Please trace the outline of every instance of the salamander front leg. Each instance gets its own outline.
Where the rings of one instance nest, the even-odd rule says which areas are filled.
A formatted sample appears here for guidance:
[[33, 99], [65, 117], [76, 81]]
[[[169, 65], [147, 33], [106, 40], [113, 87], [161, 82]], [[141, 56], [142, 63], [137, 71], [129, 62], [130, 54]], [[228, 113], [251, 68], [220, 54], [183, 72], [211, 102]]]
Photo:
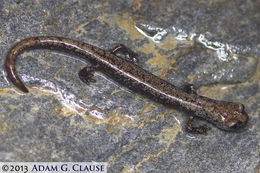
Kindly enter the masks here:
[[[186, 130], [191, 133], [203, 134], [207, 134], [207, 131], [211, 128], [209, 128], [205, 125], [197, 127], [194, 127], [192, 124], [194, 117], [195, 116], [190, 116], [188, 121], [186, 125]], [[183, 90], [188, 93], [191, 94], [197, 94], [192, 84], [186, 84], [185, 86], [184, 84]]]
[[94, 71], [98, 70], [99, 66], [100, 65], [95, 65], [88, 67], [88, 66], [83, 68], [83, 69], [80, 70], [78, 74], [81, 81], [82, 81], [88, 85], [92, 82], [93, 83], [97, 81], [94, 79], [93, 78], [94, 75], [93, 74]]
[[196, 94], [196, 92], [194, 88], [193, 84], [185, 84], [183, 88], [184, 91], [188, 93]]
[[[209, 128], [205, 125], [197, 127], [194, 127], [192, 124], [194, 117], [195, 116], [190, 116], [188, 121], [186, 125], [186, 130], [191, 133], [204, 134], [206, 134], [209, 129], [210, 131], [210, 128]], [[183, 90], [188, 93], [191, 94], [196, 94], [196, 92], [192, 84], [186, 84], [185, 86], [184, 84]]]
[[129, 56], [129, 60], [132, 62], [136, 63], [138, 61], [136, 57], [138, 56], [136, 53], [129, 48], [122, 44], [119, 44], [111, 50], [111, 53], [116, 54], [118, 52], [122, 52], [120, 53], [127, 54]]
[[191, 133], [203, 134], [207, 134], [207, 131], [211, 129], [206, 126], [205, 125], [197, 127], [194, 127], [192, 124], [194, 117], [192, 116], [190, 116], [188, 121], [186, 125], [186, 130]]

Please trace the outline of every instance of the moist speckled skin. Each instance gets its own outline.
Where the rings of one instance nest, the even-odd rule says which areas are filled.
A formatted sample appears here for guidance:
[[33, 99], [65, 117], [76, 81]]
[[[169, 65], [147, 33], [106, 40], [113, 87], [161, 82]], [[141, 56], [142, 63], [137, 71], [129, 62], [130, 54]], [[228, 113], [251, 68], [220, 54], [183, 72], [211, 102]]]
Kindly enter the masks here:
[[201, 117], [214, 124], [218, 127], [225, 130], [236, 130], [245, 126], [249, 117], [245, 112], [242, 104], [223, 101], [219, 101], [200, 96], [194, 93], [187, 93], [164, 80], [163, 80], [128, 61], [118, 57], [112, 53], [91, 45], [81, 42], [59, 37], [47, 37], [34, 37], [26, 39], [16, 44], [10, 51], [6, 60], [6, 70], [9, 78], [18, 88], [24, 92], [28, 92], [28, 90], [16, 74], [14, 62], [16, 57], [24, 50], [35, 48], [45, 48], [65, 51], [71, 53], [75, 53], [94, 64], [99, 66], [98, 69], [116, 80], [122, 84], [130, 88], [146, 95], [163, 104], [179, 106], [194, 114], [193, 116]]

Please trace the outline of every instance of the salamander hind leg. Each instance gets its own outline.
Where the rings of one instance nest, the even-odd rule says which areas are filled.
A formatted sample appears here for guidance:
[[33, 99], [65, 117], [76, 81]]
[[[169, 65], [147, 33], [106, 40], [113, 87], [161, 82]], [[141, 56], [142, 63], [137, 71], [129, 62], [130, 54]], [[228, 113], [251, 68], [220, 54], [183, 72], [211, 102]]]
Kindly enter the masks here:
[[129, 48], [122, 44], [118, 44], [118, 45], [114, 47], [111, 51], [111, 53], [115, 54], [119, 52], [123, 53], [124, 54], [128, 55], [128, 59], [132, 62], [136, 63], [138, 61], [137, 58], [138, 55], [133, 51]]
[[194, 117], [192, 116], [190, 116], [188, 121], [186, 125], [186, 130], [191, 133], [202, 134], [207, 134], [207, 131], [211, 129], [210, 128], [204, 125], [202, 126], [196, 127], [195, 128], [192, 124]]
[[94, 75], [93, 74], [94, 71], [98, 70], [99, 66], [100, 65], [92, 65], [94, 66], [89, 66], [85, 67], [79, 71], [78, 75], [81, 81], [87, 84], [88, 86], [91, 82], [93, 83], [97, 81], [94, 79], [93, 78]]

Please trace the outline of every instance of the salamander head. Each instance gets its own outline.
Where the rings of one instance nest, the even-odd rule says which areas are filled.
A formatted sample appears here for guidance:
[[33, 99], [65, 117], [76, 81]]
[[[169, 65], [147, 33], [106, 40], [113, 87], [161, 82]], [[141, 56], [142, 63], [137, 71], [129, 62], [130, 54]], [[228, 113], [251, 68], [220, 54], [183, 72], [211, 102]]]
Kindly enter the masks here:
[[220, 128], [230, 131], [235, 131], [240, 129], [246, 126], [247, 122], [249, 118], [247, 114], [244, 110], [244, 108], [243, 104], [234, 103], [230, 102], [219, 102], [216, 107], [217, 113], [218, 115], [216, 120], [215, 118], [215, 124]]

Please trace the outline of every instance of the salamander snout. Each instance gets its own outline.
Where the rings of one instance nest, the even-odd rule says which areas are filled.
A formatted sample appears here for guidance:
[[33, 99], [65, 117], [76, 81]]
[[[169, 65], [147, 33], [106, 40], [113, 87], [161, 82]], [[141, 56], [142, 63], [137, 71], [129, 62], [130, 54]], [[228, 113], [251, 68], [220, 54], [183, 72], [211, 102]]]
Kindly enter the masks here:
[[226, 119], [226, 122], [225, 123], [228, 129], [229, 130], [234, 131], [239, 129], [245, 127], [245, 124], [246, 125], [249, 118], [247, 114], [244, 110], [244, 106], [241, 104], [237, 104], [236, 109], [233, 109], [231, 113], [230, 111], [229, 114]]
[[215, 104], [214, 110], [214, 114], [211, 116], [215, 118], [214, 119], [213, 123], [220, 128], [229, 131], [236, 131], [246, 126], [247, 122], [249, 118], [246, 112], [245, 111], [243, 104], [230, 102], [224, 101], [220, 101], [219, 103]]

